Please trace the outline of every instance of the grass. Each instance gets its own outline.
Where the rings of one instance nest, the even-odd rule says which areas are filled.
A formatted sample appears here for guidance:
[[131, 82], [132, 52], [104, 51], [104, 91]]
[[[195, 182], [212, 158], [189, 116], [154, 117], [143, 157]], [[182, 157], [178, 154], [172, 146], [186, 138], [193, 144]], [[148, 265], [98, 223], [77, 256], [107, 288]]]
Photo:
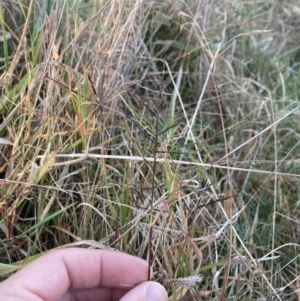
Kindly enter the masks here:
[[2, 1], [0, 5], [0, 83], [1, 87], [0, 158], [0, 275], [2, 279], [48, 250], [73, 246], [97, 248], [113, 248], [147, 259], [154, 271], [153, 278], [165, 285], [171, 300], [299, 300], [299, 116], [300, 72], [299, 61], [299, 4], [295, 0], [266, 2], [237, 1], [103, 1], [59, 0], [27, 1]]

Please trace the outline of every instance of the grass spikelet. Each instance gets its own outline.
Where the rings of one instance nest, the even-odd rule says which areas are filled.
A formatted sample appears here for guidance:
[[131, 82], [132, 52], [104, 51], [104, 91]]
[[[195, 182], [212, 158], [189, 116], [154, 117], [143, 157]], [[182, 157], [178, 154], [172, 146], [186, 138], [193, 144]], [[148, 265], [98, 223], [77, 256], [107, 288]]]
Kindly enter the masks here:
[[191, 276], [183, 278], [171, 279], [165, 280], [165, 285], [173, 287], [186, 287], [190, 288], [197, 285], [202, 282], [203, 278], [203, 277], [199, 275], [194, 275], [196, 276]]

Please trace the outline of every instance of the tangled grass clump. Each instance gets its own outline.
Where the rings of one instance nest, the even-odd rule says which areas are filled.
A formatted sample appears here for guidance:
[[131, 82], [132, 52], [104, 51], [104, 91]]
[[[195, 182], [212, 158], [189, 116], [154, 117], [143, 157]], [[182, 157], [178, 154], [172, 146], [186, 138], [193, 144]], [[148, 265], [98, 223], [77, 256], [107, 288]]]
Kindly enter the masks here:
[[116, 249], [149, 260], [149, 274], [153, 268], [153, 278], [166, 286], [171, 300], [203, 299], [208, 296], [212, 300], [286, 300], [299, 298], [299, 225], [299, 107], [300, 82], [299, 51], [299, 5], [294, 0], [265, 2], [233, 1], [137, 1], [27, 0], [23, 1], [1, 1], [0, 6], [0, 67], [0, 275], [3, 279], [47, 250], [73, 246]]

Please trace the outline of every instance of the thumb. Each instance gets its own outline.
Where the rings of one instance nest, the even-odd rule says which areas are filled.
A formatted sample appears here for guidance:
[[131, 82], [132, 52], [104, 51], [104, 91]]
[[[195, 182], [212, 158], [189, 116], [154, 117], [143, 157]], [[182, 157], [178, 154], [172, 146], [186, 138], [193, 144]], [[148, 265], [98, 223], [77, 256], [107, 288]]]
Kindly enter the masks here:
[[121, 298], [120, 301], [168, 301], [168, 298], [167, 293], [163, 286], [156, 282], [147, 281], [142, 283], [138, 285], [132, 289]]

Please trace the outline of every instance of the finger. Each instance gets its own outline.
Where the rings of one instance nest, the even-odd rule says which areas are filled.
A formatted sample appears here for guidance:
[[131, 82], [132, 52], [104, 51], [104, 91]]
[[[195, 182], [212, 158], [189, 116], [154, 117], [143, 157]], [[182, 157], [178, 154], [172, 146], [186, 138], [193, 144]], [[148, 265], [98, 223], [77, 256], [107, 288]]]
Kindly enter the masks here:
[[152, 282], [148, 281], [140, 284], [135, 287], [124, 295], [120, 300], [121, 301], [167, 301], [168, 297], [166, 291], [163, 286], [156, 282]]
[[135, 301], [133, 300], [142, 301], [167, 301], [167, 295], [165, 289], [159, 284], [155, 282], [145, 282], [133, 288], [129, 292], [124, 290], [105, 288], [97, 288], [86, 290], [76, 290], [70, 291], [63, 296], [59, 301], [70, 301], [74, 300], [79, 301], [99, 301], [97, 300], [106, 301]]
[[[35, 261], [5, 281], [0, 286], [0, 292], [6, 292], [11, 295], [14, 294], [22, 293], [23, 300], [34, 300], [33, 297], [38, 296], [37, 300], [52, 301], [58, 300], [66, 293], [68, 289], [84, 289], [100, 287], [114, 288], [128, 290], [147, 279], [147, 263], [143, 260], [120, 252], [97, 250], [78, 249], [74, 248], [55, 251], [51, 252]], [[30, 299], [23, 295], [27, 293]]]
[[100, 301], [98, 300], [105, 301], [118, 301], [128, 292], [127, 290], [108, 288], [99, 287], [97, 288], [86, 289], [72, 290], [68, 291], [59, 301], [70, 301], [74, 300], [79, 301]]

